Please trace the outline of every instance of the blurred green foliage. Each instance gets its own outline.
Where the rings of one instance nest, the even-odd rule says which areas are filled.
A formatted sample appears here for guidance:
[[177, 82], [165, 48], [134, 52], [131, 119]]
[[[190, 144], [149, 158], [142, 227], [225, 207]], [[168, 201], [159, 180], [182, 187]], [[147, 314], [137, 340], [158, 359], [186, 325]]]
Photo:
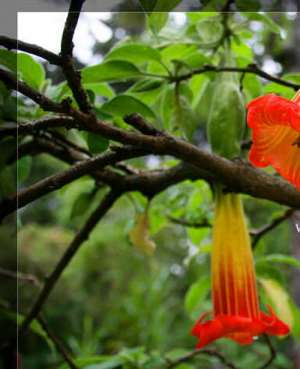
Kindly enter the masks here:
[[[131, 244], [128, 236], [138, 214], [145, 210], [149, 200], [138, 193], [125, 194], [100, 223], [66, 269], [44, 308], [44, 313], [51, 329], [73, 352], [78, 367], [87, 369], [132, 368], [161, 368], [194, 347], [195, 341], [189, 333], [193, 323], [201, 313], [211, 309], [209, 269], [211, 234], [209, 227], [184, 227], [170, 220], [174, 218], [188, 222], [200, 222], [204, 219], [211, 223], [213, 219], [213, 194], [208, 184], [202, 181], [186, 181], [166, 190], [152, 199], [149, 205], [150, 233], [158, 248], [153, 256], [144, 255]], [[207, 124], [217, 73], [192, 74], [194, 70], [208, 64], [221, 65], [224, 54], [224, 32], [230, 30], [230, 47], [235, 65], [242, 67], [255, 62], [262, 64], [269, 60], [275, 68], [288, 70], [288, 66], [277, 61], [295, 31], [295, 14], [234, 13], [224, 20], [224, 13], [183, 13], [184, 21], [180, 23], [174, 14], [159, 13], [141, 14], [147, 26], [138, 35], [130, 33], [108, 52], [101, 63], [82, 68], [83, 83], [96, 107], [96, 114], [124, 128], [129, 129], [121, 117], [132, 112], [139, 112], [160, 128], [178, 136], [185, 137], [197, 145], [207, 147]], [[20, 212], [18, 220], [19, 270], [35, 275], [42, 282], [52, 270], [75, 234], [104, 195], [106, 188], [99, 188], [93, 179], [84, 177], [58, 191], [39, 200]], [[290, 287], [292, 269], [300, 267], [291, 254], [291, 226], [286, 222], [260, 240], [255, 251], [258, 276], [276, 281], [276, 286], [289, 294], [288, 307], [293, 316], [293, 333], [289, 338], [274, 341], [278, 354], [272, 369], [289, 369], [293, 368], [291, 346], [299, 344], [300, 318]], [[12, 52], [0, 50], [0, 64], [19, 75], [21, 79], [58, 102], [71, 94], [64, 81], [56, 85], [46, 77], [44, 66], [26, 54], [18, 54], [19, 69], [12, 63]], [[33, 328], [22, 348], [24, 368], [67, 368], [58, 353]], [[19, 185], [20, 189], [66, 167], [62, 162], [44, 154], [33, 158], [26, 156], [17, 162]], [[245, 349], [227, 341], [216, 342], [215, 346], [240, 368], [255, 368], [268, 357], [268, 349], [261, 338], [252, 347]], [[238, 81], [244, 103], [264, 93], [275, 92], [291, 98], [292, 90], [260, 79], [250, 73]], [[269, 222], [283, 211], [281, 206], [245, 196], [245, 204], [250, 228], [257, 228]], [[59, 133], [93, 153], [105, 151], [110, 143], [106, 140], [74, 130], [67, 132], [61, 129]], [[29, 310], [39, 291], [37, 286], [20, 281], [19, 288], [19, 306], [22, 314]], [[148, 158], [131, 160], [130, 164], [142, 169], [167, 168], [175, 165], [178, 161], [167, 158]], [[19, 120], [36, 119], [47, 114], [27, 100], [19, 98]], [[217, 359], [199, 355], [193, 362], [178, 365], [176, 369], [217, 368]], [[8, 91], [0, 84], [1, 121], [13, 118]], [[111, 17], [112, 28], [125, 18], [130, 25], [136, 14], [113, 13]], [[3, 249], [9, 245], [9, 240], [2, 237], [4, 265], [9, 267], [13, 262]], [[168, 77], [177, 77], [190, 73], [191, 77], [178, 84], [168, 82]], [[299, 81], [299, 73], [283, 75], [288, 80]], [[0, 194], [12, 192], [4, 183]], [[6, 290], [5, 300], [16, 303]], [[15, 173], [16, 165], [12, 163], [7, 169]], [[262, 301], [267, 302], [267, 297], [261, 288]], [[1, 318], [7, 325], [7, 316], [2, 314]], [[21, 138], [19, 143], [25, 143], [27, 138]], [[6, 159], [0, 162], [2, 171]], [[238, 2], [243, 11], [243, 2]], [[243, 139], [250, 135], [247, 131]]]

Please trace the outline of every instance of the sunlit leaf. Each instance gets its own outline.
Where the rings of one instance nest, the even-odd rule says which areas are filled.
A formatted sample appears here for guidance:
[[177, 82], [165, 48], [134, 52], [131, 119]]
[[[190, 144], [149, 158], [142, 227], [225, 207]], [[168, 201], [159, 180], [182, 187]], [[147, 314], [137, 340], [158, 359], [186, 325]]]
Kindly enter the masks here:
[[113, 116], [118, 116], [123, 117], [134, 113], [138, 113], [147, 118], [155, 118], [153, 111], [145, 104], [136, 98], [129, 95], [119, 95], [108, 102], [102, 105], [101, 110]]
[[107, 81], [126, 80], [138, 77], [142, 75], [139, 69], [133, 64], [126, 61], [122, 61], [112, 60], [82, 69], [82, 80], [84, 84], [89, 83], [103, 82]]
[[268, 298], [272, 306], [280, 318], [291, 327], [293, 326], [293, 313], [290, 305], [289, 296], [285, 289], [275, 280], [263, 278], [259, 278], [259, 281], [263, 287]]

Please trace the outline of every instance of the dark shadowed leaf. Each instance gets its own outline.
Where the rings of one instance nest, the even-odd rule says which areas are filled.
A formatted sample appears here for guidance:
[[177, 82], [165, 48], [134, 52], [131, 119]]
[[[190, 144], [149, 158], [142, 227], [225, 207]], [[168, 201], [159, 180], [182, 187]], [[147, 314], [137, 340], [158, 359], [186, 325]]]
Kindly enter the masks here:
[[90, 132], [89, 132], [87, 136], [87, 143], [90, 151], [95, 154], [100, 153], [104, 151], [108, 148], [109, 144], [109, 140], [105, 138]]

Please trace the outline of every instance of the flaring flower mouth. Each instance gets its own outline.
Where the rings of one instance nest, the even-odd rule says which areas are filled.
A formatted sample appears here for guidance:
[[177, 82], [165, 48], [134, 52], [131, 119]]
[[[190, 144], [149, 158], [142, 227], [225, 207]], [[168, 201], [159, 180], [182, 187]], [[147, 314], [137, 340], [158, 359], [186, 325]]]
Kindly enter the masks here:
[[269, 315], [261, 311], [258, 318], [252, 318], [234, 315], [219, 315], [210, 320], [205, 320], [207, 313], [199, 319], [194, 326], [191, 333], [199, 339], [199, 341], [196, 347], [199, 349], [220, 338], [228, 338], [242, 345], [248, 345], [252, 343], [255, 337], [264, 334], [280, 336], [281, 334], [283, 336], [289, 334], [289, 327], [279, 319], [275, 315], [271, 308], [269, 308]]
[[247, 107], [248, 111], [247, 118], [248, 125], [252, 130], [252, 144], [249, 155], [249, 159], [252, 164], [259, 167], [265, 167], [270, 165], [286, 179], [300, 190], [300, 94], [298, 93], [293, 100], [289, 100], [274, 94], [270, 94], [259, 97], [250, 102]]
[[194, 326], [191, 333], [198, 338], [197, 348], [202, 348], [208, 344], [222, 337], [230, 339], [242, 345], [252, 344], [254, 338], [262, 334], [277, 335], [285, 335], [289, 333], [289, 327], [277, 317], [270, 307], [268, 313], [260, 312], [255, 272], [250, 239], [246, 224], [244, 212], [240, 196], [236, 194], [224, 194], [219, 190], [216, 194], [216, 202], [215, 219], [213, 228], [212, 265], [211, 271], [212, 275], [212, 293], [213, 307], [212, 318], [208, 319], [209, 313], [204, 313]]

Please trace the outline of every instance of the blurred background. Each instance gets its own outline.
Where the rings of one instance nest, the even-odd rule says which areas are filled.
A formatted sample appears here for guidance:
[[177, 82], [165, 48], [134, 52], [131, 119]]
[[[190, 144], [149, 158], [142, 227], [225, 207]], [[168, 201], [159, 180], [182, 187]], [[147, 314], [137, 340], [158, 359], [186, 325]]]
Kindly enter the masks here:
[[[151, 235], [158, 248], [151, 258], [133, 247], [128, 235], [133, 226], [136, 215], [146, 204], [146, 199], [136, 193], [123, 196], [97, 227], [66, 270], [45, 306], [44, 312], [50, 327], [70, 348], [76, 357], [87, 357], [95, 355], [112, 355], [126, 348], [135, 348], [139, 353], [166, 354], [173, 355], [176, 349], [192, 349], [196, 343], [189, 333], [194, 321], [202, 312], [211, 309], [209, 294], [209, 255], [211, 244], [210, 228], [185, 227], [175, 222], [171, 218], [184, 219], [190, 222], [199, 222], [204, 218], [212, 221], [211, 190], [204, 181], [186, 182], [170, 188], [152, 200], [150, 210], [150, 223]], [[93, 186], [93, 180], [84, 177], [59, 191], [49, 195], [20, 211], [18, 220], [19, 271], [35, 276], [32, 281], [19, 281], [19, 305], [21, 313], [28, 311], [39, 292], [40, 284], [52, 270], [77, 230], [84, 222], [90, 211], [79, 198], [81, 194], [88, 194]], [[146, 27], [145, 14], [124, 12], [82, 13], [74, 38], [76, 63], [78, 67], [99, 63], [110, 48], [127, 37], [139, 37]], [[252, 21], [251, 30], [255, 35], [248, 45], [254, 52], [255, 60], [268, 72], [276, 75], [285, 72], [300, 72], [300, 16], [295, 13], [272, 13], [271, 18], [283, 28], [284, 34], [281, 39], [258, 22]], [[277, 369], [300, 369], [300, 323], [295, 317], [298, 313], [296, 305], [300, 306], [299, 272], [289, 265], [257, 263], [258, 275], [271, 275], [280, 280], [293, 301], [295, 330], [292, 337], [274, 342], [278, 352], [277, 362], [271, 367]], [[59, 52], [60, 38], [66, 13], [22, 13], [18, 13], [18, 36], [20, 40], [38, 44], [55, 52]], [[295, 226], [296, 220], [285, 222], [260, 240], [255, 253], [257, 259], [266, 254], [288, 254], [299, 258], [299, 238]], [[30, 333], [27, 337], [23, 350], [24, 368], [37, 369], [58, 368], [63, 362], [51, 345], [39, 334]], [[255, 368], [268, 356], [268, 350], [262, 341], [247, 350], [225, 341], [216, 343], [216, 347], [242, 368]], [[265, 201], [244, 197], [250, 228], [257, 228], [267, 223], [282, 212], [282, 207]], [[39, 179], [66, 168], [66, 164], [44, 154], [33, 160], [29, 171], [20, 182], [20, 187], [25, 187]], [[13, 228], [8, 220], [2, 227], [2, 236], [1, 260], [6, 269], [15, 269], [14, 253], [7, 253], [6, 249], [10, 247]], [[17, 301], [13, 291], [14, 283], [0, 276], [0, 287], [3, 292], [3, 299], [14, 307]], [[187, 19], [185, 12], [170, 13], [170, 27], [180, 29], [185, 27]], [[153, 169], [162, 165], [155, 156], [132, 161], [135, 166]], [[44, 62], [48, 78], [56, 85], [64, 79], [60, 71]], [[217, 362], [208, 358], [201, 358], [197, 367], [216, 369], [223, 368]], [[5, 317], [1, 323], [8, 336], [13, 327]], [[183, 364], [180, 369], [193, 369], [193, 365]], [[115, 91], [125, 88], [116, 84]], [[97, 199], [104, 195], [100, 189]]]

